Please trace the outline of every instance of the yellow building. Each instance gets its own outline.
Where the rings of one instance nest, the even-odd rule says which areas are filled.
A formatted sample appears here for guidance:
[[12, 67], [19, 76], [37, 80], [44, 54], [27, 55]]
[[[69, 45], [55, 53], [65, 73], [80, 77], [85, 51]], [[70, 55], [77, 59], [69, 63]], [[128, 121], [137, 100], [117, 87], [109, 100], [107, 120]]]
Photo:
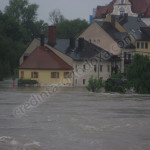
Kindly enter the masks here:
[[67, 84], [72, 85], [73, 82], [72, 67], [69, 65], [52, 51], [48, 48], [43, 46], [39, 46], [29, 55], [19, 67], [19, 78], [26, 79], [30, 79], [38, 81], [39, 84]]
[[138, 54], [147, 55], [145, 56], [150, 56], [150, 27], [142, 27], [140, 28], [141, 34], [141, 40], [137, 40], [136, 43], [136, 51]]
[[107, 16], [107, 19], [106, 17], [105, 21], [110, 22], [114, 25], [117, 30], [121, 32], [127, 32], [131, 40], [131, 42], [135, 47], [135, 52], [139, 54], [150, 56], [150, 27], [147, 26], [140, 18], [136, 17], [128, 16], [128, 14], [124, 14], [124, 16]]

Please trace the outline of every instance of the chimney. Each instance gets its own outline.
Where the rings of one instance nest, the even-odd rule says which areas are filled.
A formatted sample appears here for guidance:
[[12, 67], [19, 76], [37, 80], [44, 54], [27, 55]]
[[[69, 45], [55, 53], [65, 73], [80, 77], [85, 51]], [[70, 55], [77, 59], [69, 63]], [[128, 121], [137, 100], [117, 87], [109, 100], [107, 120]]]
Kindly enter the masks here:
[[115, 22], [116, 20], [114, 15], [112, 15], [111, 18], [111, 23], [114, 27], [115, 26]]
[[51, 44], [49, 45], [54, 46], [56, 43], [56, 26], [49, 26], [49, 30], [48, 39], [48, 44]]
[[76, 38], [72, 37], [70, 39], [70, 48], [73, 49], [75, 48], [75, 39]]
[[45, 34], [41, 33], [41, 46], [44, 46], [44, 35]]
[[78, 42], [78, 46], [79, 50], [82, 50], [84, 47], [84, 38], [79, 38]]

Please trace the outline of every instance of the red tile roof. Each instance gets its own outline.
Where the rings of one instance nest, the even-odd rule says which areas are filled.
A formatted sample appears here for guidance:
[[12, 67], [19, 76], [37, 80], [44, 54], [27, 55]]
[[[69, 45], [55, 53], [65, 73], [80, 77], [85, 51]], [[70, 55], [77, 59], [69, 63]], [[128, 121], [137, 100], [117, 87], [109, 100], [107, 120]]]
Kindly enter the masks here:
[[[144, 17], [150, 17], [150, 0], [128, 0], [131, 2], [132, 6], [132, 12], [135, 13], [139, 14], [143, 12], [144, 12]], [[105, 6], [99, 6], [98, 5], [96, 14], [95, 18], [97, 19], [102, 18], [102, 14], [111, 14], [113, 10], [113, 6], [116, 1], [117, 0], [113, 0], [109, 5]]]
[[29, 56], [19, 67], [19, 69], [35, 69], [56, 70], [72, 70], [72, 67], [69, 65], [63, 60], [59, 57], [52, 51], [46, 47], [40, 46], [36, 48]]
[[108, 15], [106, 14], [111, 14], [113, 10], [113, 6], [116, 1], [117, 0], [113, 0], [109, 5], [105, 6], [97, 6], [97, 9], [95, 17], [96, 19], [101, 18], [102, 18], [103, 13], [104, 14]]
[[132, 5], [132, 11], [135, 13], [139, 14], [143, 12], [145, 13], [144, 17], [150, 17], [150, 0], [130, 0], [130, 1]]

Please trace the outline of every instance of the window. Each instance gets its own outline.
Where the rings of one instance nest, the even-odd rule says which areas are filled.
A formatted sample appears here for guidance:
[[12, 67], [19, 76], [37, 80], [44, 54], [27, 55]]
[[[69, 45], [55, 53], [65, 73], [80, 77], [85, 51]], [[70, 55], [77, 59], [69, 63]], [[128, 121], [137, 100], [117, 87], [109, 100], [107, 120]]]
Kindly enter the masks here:
[[83, 81], [83, 85], [85, 85], [86, 80], [84, 78]]
[[24, 62], [28, 57], [29, 56], [24, 56], [23, 58]]
[[131, 54], [128, 54], [128, 60], [131, 60]]
[[72, 78], [72, 73], [70, 72], [64, 72], [64, 78]]
[[141, 47], [140, 46], [140, 43], [138, 41], [137, 43], [137, 48]]
[[59, 72], [51, 72], [51, 78], [59, 78]]
[[100, 40], [97, 40], [97, 43], [100, 43]]
[[130, 30], [134, 33], [135, 33], [135, 30], [133, 29]]
[[31, 72], [31, 78], [38, 78], [38, 72]]
[[145, 49], [148, 49], [148, 43], [145, 43]]
[[142, 41], [141, 46], [141, 48], [144, 49], [144, 43]]
[[108, 72], [110, 72], [110, 65], [107, 66]]
[[103, 66], [101, 64], [100, 66], [100, 72], [104, 71], [103, 70]]
[[23, 61], [24, 61], [28, 58], [29, 54], [27, 53], [25, 53], [23, 57]]
[[76, 73], [78, 70], [78, 65], [76, 63]]
[[24, 71], [21, 71], [21, 78], [24, 78]]
[[83, 72], [87, 71], [86, 70], [86, 65], [83, 65]]
[[97, 72], [97, 67], [98, 66], [94, 65], [94, 71]]
[[123, 16], [124, 16], [125, 12], [126, 11], [120, 11], [120, 15]]

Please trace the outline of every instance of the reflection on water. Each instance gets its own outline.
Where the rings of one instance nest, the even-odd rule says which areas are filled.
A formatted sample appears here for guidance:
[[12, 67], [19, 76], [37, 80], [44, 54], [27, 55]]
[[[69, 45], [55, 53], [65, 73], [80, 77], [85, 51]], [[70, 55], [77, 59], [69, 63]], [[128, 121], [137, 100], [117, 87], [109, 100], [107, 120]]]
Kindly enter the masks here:
[[32, 94], [37, 94], [45, 90], [45, 88], [29, 87], [17, 87], [13, 90], [11, 80], [0, 82], [0, 149], [5, 150], [149, 150], [150, 146], [150, 95], [127, 95], [103, 93], [90, 93], [85, 90], [87, 89], [79, 88], [59, 88], [55, 94], [46, 101], [26, 114], [25, 116], [19, 119], [14, 117], [12, 113], [13, 109], [27, 101]]

